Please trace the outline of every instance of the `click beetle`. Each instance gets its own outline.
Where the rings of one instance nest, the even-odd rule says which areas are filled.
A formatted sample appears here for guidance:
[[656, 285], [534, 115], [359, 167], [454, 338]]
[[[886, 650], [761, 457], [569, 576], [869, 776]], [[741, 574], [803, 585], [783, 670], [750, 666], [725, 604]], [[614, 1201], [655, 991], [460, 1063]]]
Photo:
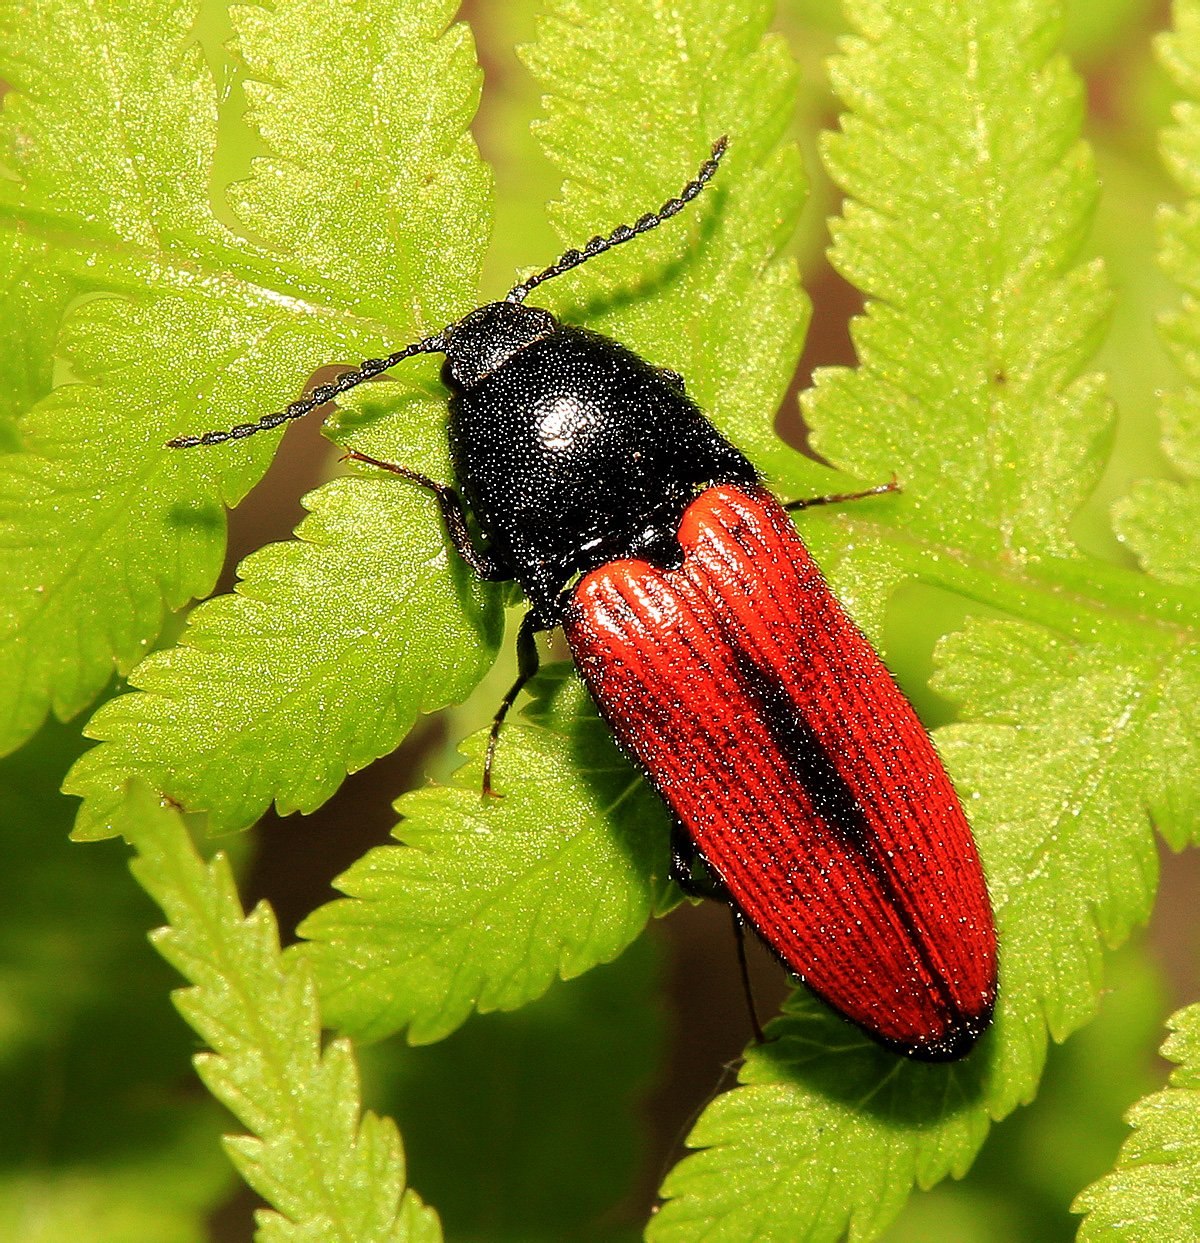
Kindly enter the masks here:
[[[694, 892], [693, 864], [702, 861], [715, 889], [787, 967], [831, 1007], [881, 1043], [914, 1059], [937, 1061], [963, 1057], [990, 1023], [997, 990], [997, 939], [982, 866], [960, 802], [926, 732], [881, 660], [831, 593], [784, 510], [743, 454], [718, 432], [688, 395], [683, 379], [597, 332], [566, 324], [524, 301], [534, 288], [664, 223], [697, 197], [716, 172], [727, 145], [721, 138], [693, 180], [655, 212], [598, 237], [429, 337], [362, 365], [259, 421], [169, 442], [178, 449], [236, 440], [295, 419], [416, 354], [441, 353], [450, 400], [450, 438], [457, 488], [396, 464], [352, 452], [349, 457], [398, 475], [435, 495], [452, 545], [481, 579], [517, 581], [530, 602], [517, 636], [518, 676], [495, 717], [484, 769], [487, 793], [501, 721], [539, 665], [535, 633], [561, 626], [583, 681], [622, 748], [639, 765], [666, 805], [674, 823], [672, 876]], [[795, 503], [790, 508], [854, 498], [840, 495]]]

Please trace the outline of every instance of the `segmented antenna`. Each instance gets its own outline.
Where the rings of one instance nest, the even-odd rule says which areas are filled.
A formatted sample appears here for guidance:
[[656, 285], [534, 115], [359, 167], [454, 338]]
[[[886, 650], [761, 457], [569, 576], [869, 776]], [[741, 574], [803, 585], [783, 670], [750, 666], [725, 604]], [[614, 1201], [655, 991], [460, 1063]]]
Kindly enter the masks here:
[[[181, 435], [167, 442], [167, 448], [188, 448], [238, 440], [302, 417], [361, 383], [391, 368], [407, 358], [424, 353], [445, 353], [448, 329], [389, 354], [384, 358], [366, 360], [355, 369], [341, 374], [331, 382], [318, 387], [306, 397], [290, 403], [282, 410], [265, 416], [254, 422], [239, 424], [227, 430], [216, 430], [197, 435]], [[656, 213], [646, 213], [632, 225], [621, 224], [605, 237], [595, 236], [588, 241], [582, 250], [568, 250], [551, 266], [513, 287], [506, 296], [506, 302], [521, 303], [532, 289], [606, 251], [656, 227], [679, 212], [700, 193], [714, 175], [727, 146], [727, 138], [723, 135], [713, 144], [711, 156], [701, 166], [695, 178], [687, 183], [676, 197], [665, 202]]]
[[513, 287], [506, 296], [506, 301], [521, 303], [532, 289], [545, 282], [563, 274], [592, 258], [656, 227], [682, 210], [684, 206], [695, 198], [713, 177], [727, 148], [727, 136], [722, 136], [713, 144], [711, 157], [702, 164], [695, 178], [684, 186], [678, 196], [665, 202], [657, 212], [644, 214], [633, 225], [621, 224], [606, 236], [593, 236], [581, 250], [575, 249], [568, 250], [549, 267]]
[[443, 352], [445, 341], [441, 332], [394, 352], [383, 358], [366, 360], [354, 370], [340, 374], [331, 382], [317, 387], [305, 398], [292, 402], [281, 411], [269, 414], [252, 423], [244, 423], [223, 431], [209, 431], [200, 435], [181, 435], [167, 442], [167, 448], [185, 448], [217, 444], [245, 438], [258, 432], [276, 427], [286, 422], [303, 417], [313, 410], [363, 382], [418, 354]]

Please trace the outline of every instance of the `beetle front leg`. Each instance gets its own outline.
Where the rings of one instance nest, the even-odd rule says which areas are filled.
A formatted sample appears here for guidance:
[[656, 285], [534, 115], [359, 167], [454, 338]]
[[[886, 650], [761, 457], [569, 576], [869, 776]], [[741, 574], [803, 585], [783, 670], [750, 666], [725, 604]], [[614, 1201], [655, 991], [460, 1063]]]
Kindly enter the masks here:
[[378, 459], [354, 450], [348, 450], [344, 459], [357, 461], [389, 471], [431, 492], [437, 500], [447, 534], [460, 557], [480, 579], [487, 581], [503, 581], [513, 577], [508, 567], [487, 552], [476, 547], [471, 538], [466, 512], [459, 494], [453, 487], [439, 483], [412, 469]]
[[492, 769], [500, 731], [507, 714], [522, 689], [536, 674], [540, 666], [540, 659], [534, 635], [540, 627], [535, 611], [531, 610], [524, 617], [518, 631], [516, 646], [518, 673], [515, 681], [505, 696], [493, 720], [485, 759], [482, 789], [484, 796], [495, 796], [492, 786]]

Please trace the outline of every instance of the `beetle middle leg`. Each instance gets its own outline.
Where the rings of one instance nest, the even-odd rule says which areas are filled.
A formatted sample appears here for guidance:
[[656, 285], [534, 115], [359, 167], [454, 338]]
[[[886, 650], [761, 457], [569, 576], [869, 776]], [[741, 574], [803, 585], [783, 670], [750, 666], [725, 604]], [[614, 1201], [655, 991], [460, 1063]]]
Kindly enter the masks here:
[[522, 620], [517, 636], [516, 647], [518, 673], [515, 681], [505, 696], [493, 720], [486, 753], [483, 776], [482, 791], [485, 796], [496, 796], [492, 786], [492, 771], [500, 730], [507, 715], [520, 692], [535, 675], [540, 667], [540, 657], [534, 636], [539, 628], [537, 614], [531, 609]]

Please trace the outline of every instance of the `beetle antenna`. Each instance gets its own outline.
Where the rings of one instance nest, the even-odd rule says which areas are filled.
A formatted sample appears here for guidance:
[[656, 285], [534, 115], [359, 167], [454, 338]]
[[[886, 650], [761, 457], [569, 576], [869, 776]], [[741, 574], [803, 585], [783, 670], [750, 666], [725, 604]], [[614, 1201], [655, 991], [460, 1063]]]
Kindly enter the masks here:
[[393, 352], [384, 358], [364, 360], [356, 369], [338, 375], [333, 381], [317, 387], [307, 396], [291, 403], [282, 410], [265, 416], [254, 422], [240, 424], [224, 431], [209, 431], [200, 435], [181, 435], [167, 442], [167, 448], [185, 448], [216, 444], [245, 438], [258, 432], [276, 427], [286, 422], [300, 418], [361, 383], [391, 368], [407, 358], [420, 354], [443, 352], [445, 343], [444, 331]]
[[728, 145], [727, 136], [720, 136], [713, 145], [711, 156], [701, 165], [695, 178], [687, 183], [676, 197], [668, 200], [654, 213], [646, 213], [632, 225], [621, 224], [606, 236], [593, 236], [581, 250], [575, 249], [568, 250], [549, 267], [513, 287], [506, 296], [506, 302], [521, 303], [532, 289], [541, 284], [563, 274], [590, 259], [656, 227], [682, 210], [686, 204], [694, 200], [715, 174]]

